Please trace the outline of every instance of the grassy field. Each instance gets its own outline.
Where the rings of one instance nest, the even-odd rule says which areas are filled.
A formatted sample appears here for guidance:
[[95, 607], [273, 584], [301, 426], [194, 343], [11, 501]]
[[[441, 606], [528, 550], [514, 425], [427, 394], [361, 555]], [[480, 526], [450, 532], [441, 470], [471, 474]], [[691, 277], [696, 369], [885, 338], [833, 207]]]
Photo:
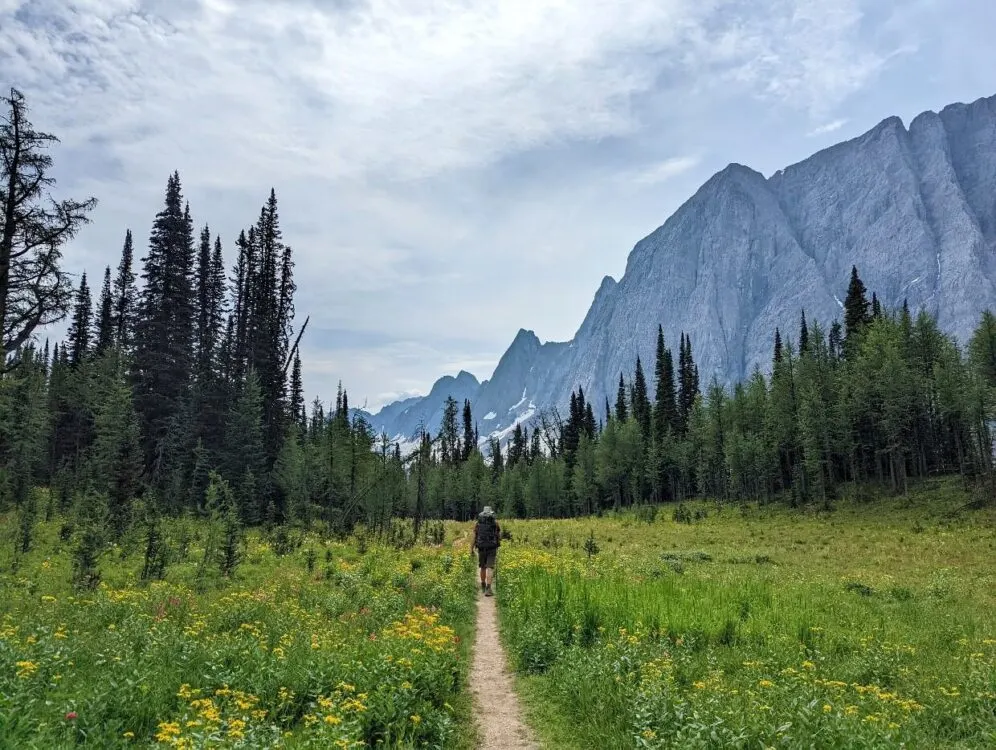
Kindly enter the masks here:
[[586, 520], [505, 522], [513, 538], [503, 545], [497, 586], [503, 631], [531, 718], [550, 748], [973, 748], [996, 747], [996, 514], [993, 510], [952, 512], [967, 500], [955, 482], [926, 484], [907, 497], [862, 504], [840, 503], [834, 512], [691, 504], [691, 523], [676, 523], [671, 506], [658, 513]]
[[400, 550], [357, 537], [345, 542], [295, 534], [286, 539], [252, 532], [241, 549], [242, 560], [231, 579], [202, 570], [204, 528], [190, 521], [170, 526], [174, 559], [163, 582], [138, 583], [144, 552], [140, 535], [126, 538], [99, 560], [103, 581], [93, 592], [79, 593], [70, 589], [70, 540], [60, 540], [61, 521], [55, 519], [36, 528], [34, 548], [12, 570], [14, 539], [4, 539], [0, 562], [0, 748], [128, 747], [227, 748], [473, 747], [471, 712], [465, 688], [468, 640], [472, 635], [475, 593], [471, 560], [447, 544]]

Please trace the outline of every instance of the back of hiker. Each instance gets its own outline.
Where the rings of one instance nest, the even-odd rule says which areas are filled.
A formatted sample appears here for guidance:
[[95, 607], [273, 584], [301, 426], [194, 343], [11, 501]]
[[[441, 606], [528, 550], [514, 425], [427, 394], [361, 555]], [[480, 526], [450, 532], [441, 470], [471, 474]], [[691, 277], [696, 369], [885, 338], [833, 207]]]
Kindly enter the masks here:
[[471, 553], [476, 548], [478, 552], [481, 588], [485, 596], [493, 596], [492, 584], [494, 568], [495, 568], [501, 532], [495, 513], [490, 506], [485, 506], [479, 515], [475, 524], [471, 549]]

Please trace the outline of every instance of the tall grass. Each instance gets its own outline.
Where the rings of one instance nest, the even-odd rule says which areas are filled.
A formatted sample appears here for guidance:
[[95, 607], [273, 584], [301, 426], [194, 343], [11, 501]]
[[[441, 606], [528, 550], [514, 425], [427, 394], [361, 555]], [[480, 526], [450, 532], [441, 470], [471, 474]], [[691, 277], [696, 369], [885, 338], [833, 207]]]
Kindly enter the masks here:
[[[844, 507], [832, 514], [810, 514], [772, 509], [723, 509], [700, 507], [709, 517], [689, 526], [663, 517], [646, 524], [628, 516], [582, 522], [526, 522], [508, 525], [516, 542], [505, 545], [498, 591], [503, 633], [525, 681], [527, 700], [542, 719], [552, 746], [598, 748], [667, 747], [996, 747], [996, 628], [993, 513], [949, 516], [961, 502], [957, 489], [941, 483], [904, 500]], [[589, 557], [580, 546], [593, 533], [602, 552]]]
[[336, 541], [296, 532], [293, 544], [252, 533], [242, 548], [234, 577], [204, 576], [198, 565], [204, 540], [196, 528], [167, 530], [188, 540], [186, 552], [175, 551], [164, 581], [141, 583], [142, 540], [127, 538], [100, 559], [103, 583], [93, 592], [73, 591], [69, 545], [59, 539], [59, 519], [38, 526], [33, 550], [11, 572], [13, 544], [4, 541], [0, 567], [0, 748], [130, 747], [231, 748], [464, 747], [471, 733], [465, 689], [466, 641], [475, 613], [472, 562], [446, 545], [399, 550], [366, 540]]

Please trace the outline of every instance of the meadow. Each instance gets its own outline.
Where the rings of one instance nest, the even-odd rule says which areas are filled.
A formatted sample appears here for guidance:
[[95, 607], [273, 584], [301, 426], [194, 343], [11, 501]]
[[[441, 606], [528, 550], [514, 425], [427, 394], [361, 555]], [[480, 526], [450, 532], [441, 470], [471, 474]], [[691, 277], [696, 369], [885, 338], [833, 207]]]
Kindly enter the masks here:
[[926, 482], [906, 497], [840, 503], [833, 511], [699, 503], [586, 520], [505, 522], [512, 538], [503, 544], [497, 588], [503, 633], [529, 715], [548, 748], [979, 748], [996, 746], [996, 510], [963, 510], [967, 496], [955, 482]]
[[344, 540], [292, 531], [249, 532], [239, 546], [237, 567], [229, 577], [205, 568], [206, 525], [188, 519], [170, 522], [165, 533], [173, 553], [163, 580], [141, 582], [144, 537], [136, 530], [100, 557], [101, 582], [91, 592], [73, 589], [69, 538], [62, 518], [39, 522], [30, 552], [13, 558], [14, 540], [5, 539], [0, 561], [0, 747], [6, 748], [236, 748], [469, 747], [472, 742], [470, 707], [465, 690], [467, 651], [473, 625], [475, 593], [471, 560], [447, 544], [387, 545], [363, 534]]

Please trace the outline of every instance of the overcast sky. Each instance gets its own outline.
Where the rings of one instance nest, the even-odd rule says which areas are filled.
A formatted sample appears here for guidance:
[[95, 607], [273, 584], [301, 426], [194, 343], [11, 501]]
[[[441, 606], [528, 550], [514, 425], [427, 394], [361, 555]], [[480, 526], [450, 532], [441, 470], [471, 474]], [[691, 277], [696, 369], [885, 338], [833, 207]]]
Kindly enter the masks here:
[[95, 287], [106, 264], [116, 264], [126, 227], [132, 229], [142, 255], [170, 172], [178, 168], [196, 223], [221, 234], [229, 266], [237, 230], [253, 222], [272, 185], [277, 191], [285, 240], [295, 249], [298, 317], [312, 316], [302, 349], [307, 393], [330, 399], [340, 378], [357, 404], [374, 408], [397, 397], [427, 392], [435, 378], [464, 369], [487, 378], [521, 326], [545, 340], [571, 339], [604, 275], [620, 276], [632, 244], [656, 228], [713, 173], [735, 161], [767, 174], [897, 114], [907, 122], [920, 111], [996, 93], [996, 3], [986, 0], [54, 0], [0, 0], [0, 84], [24, 91], [36, 126], [59, 136], [57, 194], [99, 197], [93, 222], [65, 252], [69, 271], [88, 270]]

